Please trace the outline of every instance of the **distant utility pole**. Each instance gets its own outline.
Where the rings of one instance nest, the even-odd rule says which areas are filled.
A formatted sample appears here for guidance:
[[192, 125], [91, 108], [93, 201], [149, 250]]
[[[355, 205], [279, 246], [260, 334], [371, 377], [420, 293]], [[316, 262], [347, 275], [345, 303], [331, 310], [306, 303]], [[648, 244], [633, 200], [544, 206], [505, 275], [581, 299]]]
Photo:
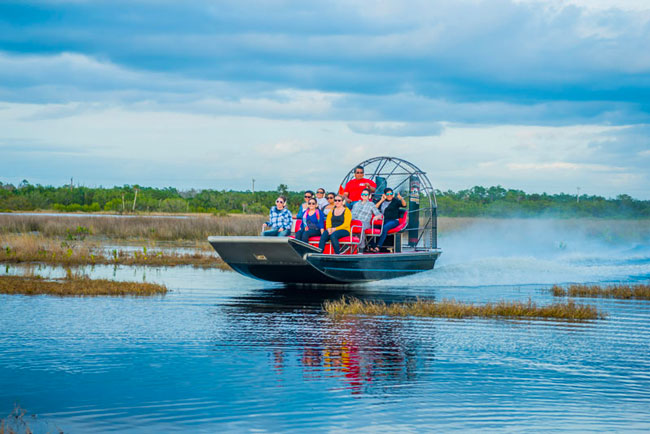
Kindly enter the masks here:
[[256, 179], [252, 178], [252, 192], [254, 195], [255, 191], [255, 180]]
[[70, 184], [70, 191], [74, 190], [73, 189], [73, 177], [71, 177]]
[[138, 189], [136, 188], [134, 188], [135, 193], [133, 202], [132, 211], [133, 212], [135, 212], [137, 196], [138, 192]]
[[580, 191], [580, 187], [577, 187], [577, 203], [579, 203]]

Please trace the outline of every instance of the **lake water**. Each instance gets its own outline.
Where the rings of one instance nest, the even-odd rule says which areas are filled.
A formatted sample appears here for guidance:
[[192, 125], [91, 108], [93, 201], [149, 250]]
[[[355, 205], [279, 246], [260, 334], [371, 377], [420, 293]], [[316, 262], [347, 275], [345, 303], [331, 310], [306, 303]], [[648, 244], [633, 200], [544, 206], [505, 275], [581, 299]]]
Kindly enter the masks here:
[[[0, 411], [8, 414], [16, 403], [37, 419], [25, 418], [37, 432], [59, 428], [66, 432], [278, 431], [313, 432], [350, 430], [370, 432], [481, 431], [650, 431], [650, 301], [580, 299], [608, 313], [605, 320], [578, 322], [543, 320], [392, 318], [353, 318], [335, 320], [322, 313], [322, 302], [345, 295], [391, 302], [421, 297], [479, 302], [531, 299], [543, 305], [557, 300], [547, 290], [552, 284], [575, 282], [637, 282], [650, 280], [650, 239], [609, 243], [580, 234], [526, 226], [488, 231], [471, 229], [441, 238], [443, 254], [435, 270], [406, 278], [344, 288], [292, 288], [251, 280], [231, 272], [185, 268], [96, 267], [86, 271], [93, 276], [166, 283], [171, 293], [153, 298], [69, 298], [0, 295]], [[63, 272], [46, 266], [38, 274], [56, 276]], [[22, 273], [22, 268], [4, 267], [1, 273]]]

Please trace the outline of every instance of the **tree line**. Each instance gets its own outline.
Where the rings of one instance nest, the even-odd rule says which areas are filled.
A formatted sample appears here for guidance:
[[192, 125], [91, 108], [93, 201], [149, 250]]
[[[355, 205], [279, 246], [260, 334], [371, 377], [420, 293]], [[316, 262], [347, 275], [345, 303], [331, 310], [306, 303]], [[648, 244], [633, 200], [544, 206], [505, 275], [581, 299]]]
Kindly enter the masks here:
[[[291, 210], [295, 212], [303, 200], [303, 192], [289, 191], [287, 185], [281, 184], [273, 191], [252, 191], [215, 190], [209, 189], [180, 191], [173, 187], [159, 188], [131, 185], [92, 188], [81, 186], [68, 185], [59, 187], [34, 185], [25, 180], [18, 185], [0, 183], [0, 211], [24, 211], [47, 210], [66, 212], [92, 212], [105, 211], [122, 213], [145, 212], [230, 214], [234, 213], [267, 214], [279, 194], [286, 195]], [[633, 218], [650, 218], [650, 200], [636, 200], [625, 193], [611, 199], [593, 195], [547, 194], [528, 194], [521, 190], [507, 189], [500, 186], [486, 187], [476, 186], [469, 189], [457, 191], [436, 191], [438, 214], [442, 216], [454, 216], [529, 217], [538, 216], [561, 217]]]

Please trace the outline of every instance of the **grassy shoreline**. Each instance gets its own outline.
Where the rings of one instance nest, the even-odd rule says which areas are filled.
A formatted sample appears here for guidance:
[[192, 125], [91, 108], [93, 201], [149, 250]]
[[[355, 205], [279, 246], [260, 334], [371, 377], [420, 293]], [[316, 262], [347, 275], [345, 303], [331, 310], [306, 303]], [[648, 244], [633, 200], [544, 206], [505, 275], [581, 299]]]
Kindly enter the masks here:
[[325, 302], [323, 308], [330, 315], [335, 317], [351, 315], [376, 316], [392, 316], [403, 317], [407, 316], [424, 317], [455, 318], [469, 318], [473, 317], [494, 318], [498, 317], [507, 318], [547, 318], [571, 320], [579, 320], [602, 319], [606, 317], [604, 313], [600, 312], [593, 306], [577, 304], [571, 299], [564, 303], [556, 303], [544, 306], [539, 306], [530, 300], [526, 303], [503, 301], [481, 305], [461, 302], [454, 300], [432, 301], [419, 299], [412, 302], [386, 304], [382, 301], [368, 301], [344, 297], [338, 300]]
[[103, 265], [178, 266], [188, 265], [196, 267], [230, 269], [218, 256], [197, 251], [186, 253], [146, 248], [125, 250], [116, 248], [107, 252], [100, 243], [88, 241], [73, 241], [48, 238], [37, 235], [8, 235], [0, 236], [0, 263], [14, 264], [29, 263], [35, 263], [70, 266]]
[[76, 276], [69, 273], [67, 277], [59, 279], [48, 279], [38, 276], [0, 276], [0, 294], [19, 295], [44, 295], [67, 296], [125, 296], [129, 295], [140, 296], [162, 295], [167, 293], [167, 288], [163, 285], [151, 283], [139, 282], [116, 281], [104, 279], [94, 279], [84, 276]]

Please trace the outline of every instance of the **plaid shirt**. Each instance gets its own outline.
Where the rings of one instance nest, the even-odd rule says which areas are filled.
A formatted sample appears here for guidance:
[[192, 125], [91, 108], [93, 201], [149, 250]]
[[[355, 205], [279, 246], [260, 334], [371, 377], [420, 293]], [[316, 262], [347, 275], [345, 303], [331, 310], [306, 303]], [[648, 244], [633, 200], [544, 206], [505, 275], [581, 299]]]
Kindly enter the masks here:
[[380, 211], [376, 207], [374, 203], [370, 201], [360, 201], [355, 203], [352, 212], [352, 219], [356, 219], [369, 224], [373, 215], [378, 216], [382, 215]]
[[274, 205], [270, 210], [269, 216], [270, 220], [266, 222], [267, 226], [274, 228], [283, 229], [291, 229], [292, 225], [292, 215], [290, 211], [285, 207], [281, 212]]

